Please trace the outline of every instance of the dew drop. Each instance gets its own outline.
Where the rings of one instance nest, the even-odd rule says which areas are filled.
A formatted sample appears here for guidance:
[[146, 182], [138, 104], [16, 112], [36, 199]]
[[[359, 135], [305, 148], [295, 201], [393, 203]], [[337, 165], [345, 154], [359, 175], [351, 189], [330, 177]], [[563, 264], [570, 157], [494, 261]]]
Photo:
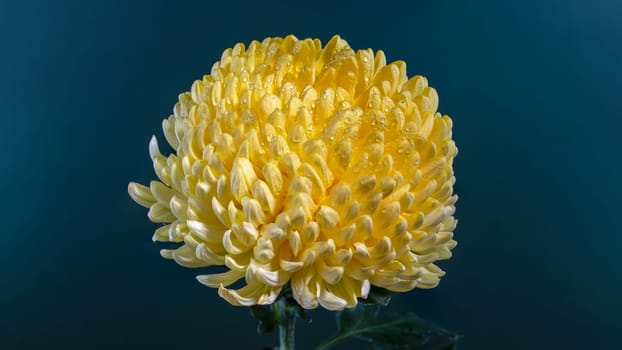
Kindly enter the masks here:
[[293, 51], [294, 54], [298, 54], [301, 50], [302, 45], [302, 41], [297, 41], [299, 42], [296, 42], [294, 46], [292, 51]]
[[291, 139], [294, 143], [298, 143], [302, 142], [302, 135], [298, 132], [296, 132], [291, 134]]
[[362, 59], [363, 62], [367, 63], [369, 60], [370, 59], [366, 56], [363, 56]]
[[250, 124], [254, 123], [256, 119], [256, 118], [253, 112], [248, 111], [244, 113], [243, 114], [242, 118], [245, 123]]
[[400, 143], [398, 149], [398, 154], [402, 154], [406, 155], [411, 153], [413, 150], [413, 146], [412, 141], [407, 139], [403, 139]]
[[424, 143], [425, 141], [425, 137], [421, 134], [416, 134], [415, 137], [415, 142], [420, 145]]

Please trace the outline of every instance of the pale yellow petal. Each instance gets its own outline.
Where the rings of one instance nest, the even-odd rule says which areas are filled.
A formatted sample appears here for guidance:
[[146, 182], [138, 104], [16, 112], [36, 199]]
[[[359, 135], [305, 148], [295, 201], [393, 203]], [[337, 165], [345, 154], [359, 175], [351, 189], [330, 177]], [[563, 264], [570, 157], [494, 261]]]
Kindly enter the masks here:
[[[219, 295], [232, 304], [245, 306], [274, 303], [284, 284], [291, 283], [294, 298], [305, 308], [323, 307], [334, 311], [356, 306], [359, 298], [366, 298], [373, 285], [400, 292], [437, 286], [444, 273], [435, 263], [451, 257], [456, 229], [453, 160], [458, 152], [452, 136], [453, 120], [439, 112], [439, 95], [422, 75], [408, 78], [404, 61], [388, 62], [383, 51], [354, 50], [337, 35], [324, 45], [318, 40], [289, 36], [242, 44], [226, 50], [203, 78], [193, 82], [190, 90], [179, 95], [172, 114], [162, 122], [163, 135], [174, 150], [169, 156], [162, 155], [155, 135], [149, 141], [149, 153], [158, 179], [147, 187], [131, 182], [127, 190], [132, 199], [148, 209], [149, 220], [167, 224], [155, 230], [153, 240], [180, 243], [179, 248], [161, 251], [161, 255], [186, 267], [225, 266], [222, 273], [200, 275], [196, 278], [206, 286], [219, 289]], [[225, 288], [237, 282], [243, 284], [237, 289]]]

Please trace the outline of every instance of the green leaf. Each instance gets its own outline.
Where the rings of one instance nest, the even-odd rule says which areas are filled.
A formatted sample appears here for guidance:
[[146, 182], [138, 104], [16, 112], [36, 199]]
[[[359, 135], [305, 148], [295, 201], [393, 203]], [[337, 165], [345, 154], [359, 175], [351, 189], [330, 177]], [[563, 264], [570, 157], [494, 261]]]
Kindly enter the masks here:
[[420, 318], [413, 313], [400, 314], [388, 312], [380, 312], [378, 306], [359, 306], [353, 309], [337, 312], [337, 332], [325, 342], [316, 349], [319, 350], [328, 349], [338, 343], [347, 339], [353, 338], [374, 343], [378, 346], [383, 345], [382, 349], [419, 350], [449, 350], [456, 349], [457, 342], [462, 337], [455, 333], [450, 332]]
[[276, 301], [272, 304], [267, 306], [258, 305], [250, 306], [249, 308], [252, 316], [259, 321], [257, 328], [257, 331], [259, 335], [270, 333], [276, 329], [280, 325], [286, 323], [289, 317], [297, 317], [310, 324], [311, 318], [307, 311], [300, 306], [295, 300], [290, 287], [287, 285], [284, 287]]
[[284, 300], [284, 302], [286, 308], [285, 312], [288, 312], [295, 315], [295, 316], [308, 323], [312, 322], [311, 321], [311, 317], [307, 311], [299, 305], [297, 301], [293, 298], [293, 293], [289, 284], [284, 286], [283, 290], [280, 295], [279, 298]]
[[308, 312], [304, 309], [298, 305], [297, 306], [295, 309], [295, 312], [296, 316], [307, 323], [311, 323], [312, 321], [312, 319]]
[[255, 319], [259, 321], [257, 328], [258, 335], [261, 335], [272, 332], [278, 325], [279, 323], [278, 315], [273, 311], [275, 310], [271, 307], [256, 305], [250, 307], [251, 314]]
[[391, 291], [383, 288], [372, 285], [366, 299], [361, 298], [357, 299], [363, 304], [368, 305], [378, 305], [387, 306], [390, 301], [392, 296]]

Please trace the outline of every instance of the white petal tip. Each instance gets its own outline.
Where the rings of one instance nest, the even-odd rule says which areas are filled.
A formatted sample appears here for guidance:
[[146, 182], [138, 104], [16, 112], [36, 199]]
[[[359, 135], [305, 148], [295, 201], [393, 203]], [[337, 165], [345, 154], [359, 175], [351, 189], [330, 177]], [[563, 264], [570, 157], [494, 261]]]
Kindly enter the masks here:
[[168, 259], [173, 259], [173, 251], [168, 249], [162, 249], [161, 251], [160, 249], [160, 254], [163, 258]]
[[219, 285], [214, 285], [213, 282], [212, 284], [209, 278], [209, 275], [197, 275], [196, 278], [198, 282], [206, 286], [214, 288], [219, 288], [224, 285], [221, 284]]
[[154, 135], [152, 135], [152, 136], [149, 143], [149, 153], [152, 160], [154, 160], [156, 156], [160, 154], [160, 153], [156, 136]]
[[367, 279], [363, 281], [361, 289], [361, 297], [365, 299], [367, 299], [368, 295], [370, 291], [371, 285], [369, 281]]

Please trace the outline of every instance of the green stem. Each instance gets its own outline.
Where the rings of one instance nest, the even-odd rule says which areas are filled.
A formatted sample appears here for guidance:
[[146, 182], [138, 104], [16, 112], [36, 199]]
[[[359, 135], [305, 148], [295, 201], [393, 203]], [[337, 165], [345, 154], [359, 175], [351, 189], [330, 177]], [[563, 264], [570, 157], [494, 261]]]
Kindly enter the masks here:
[[295, 329], [296, 315], [291, 309], [287, 307], [286, 298], [280, 298], [278, 302], [278, 308], [280, 316], [279, 331], [279, 350], [295, 350]]
[[324, 343], [318, 346], [315, 350], [326, 350], [330, 348], [337, 343], [338, 343], [345, 338], [348, 338], [346, 337], [337, 337], [330, 339]]

